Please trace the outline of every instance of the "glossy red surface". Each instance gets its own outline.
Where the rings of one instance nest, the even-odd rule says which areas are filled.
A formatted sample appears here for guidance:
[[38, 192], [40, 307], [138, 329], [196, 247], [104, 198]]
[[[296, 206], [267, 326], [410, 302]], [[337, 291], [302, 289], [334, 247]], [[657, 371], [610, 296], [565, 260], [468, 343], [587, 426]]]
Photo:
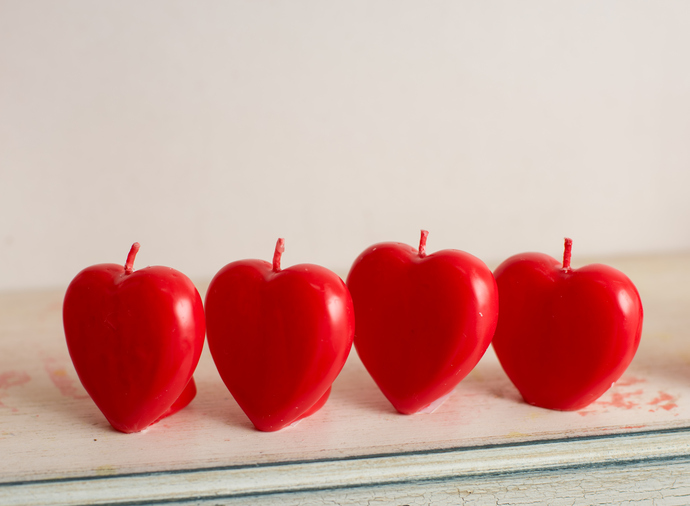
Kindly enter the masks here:
[[638, 347], [642, 330], [643, 310], [639, 295], [633, 283], [621, 272], [607, 265], [593, 264], [577, 269], [564, 268], [556, 259], [541, 253], [525, 253], [508, 258], [495, 271], [500, 301], [499, 321], [493, 343], [495, 351], [506, 373], [528, 403], [545, 408], [560, 410], [577, 410], [595, 401], [618, 380], [632, 360]]
[[[69, 285], [64, 299], [63, 320], [68, 348], [77, 373], [85, 389], [113, 427], [122, 432], [137, 432], [186, 406], [194, 397], [196, 389], [192, 376], [201, 354], [205, 332], [205, 322], [201, 298], [191, 281], [183, 274], [171, 268], [158, 266], [133, 271], [116, 264], [101, 264], [89, 267], [80, 272]], [[130, 268], [134, 258], [131, 253], [128, 262]]]
[[273, 265], [261, 260], [247, 260], [232, 262], [221, 269], [212, 280], [206, 295], [206, 312], [209, 348], [222, 379], [235, 399], [256, 428], [263, 431], [277, 431], [317, 411], [327, 400], [332, 383], [340, 372], [350, 352], [354, 330], [354, 313], [349, 292], [341, 279], [329, 270], [317, 265], [301, 264], [280, 270], [278, 251]]
[[498, 318], [498, 295], [492, 274], [483, 262], [470, 254], [456, 250], [443, 250], [426, 256], [423, 243], [418, 250], [402, 243], [379, 243], [365, 250], [355, 261], [348, 276], [347, 283], [353, 299], [356, 315], [355, 347], [364, 365], [383, 393], [398, 411], [405, 414], [416, 413], [450, 392], [475, 366], [489, 346]]

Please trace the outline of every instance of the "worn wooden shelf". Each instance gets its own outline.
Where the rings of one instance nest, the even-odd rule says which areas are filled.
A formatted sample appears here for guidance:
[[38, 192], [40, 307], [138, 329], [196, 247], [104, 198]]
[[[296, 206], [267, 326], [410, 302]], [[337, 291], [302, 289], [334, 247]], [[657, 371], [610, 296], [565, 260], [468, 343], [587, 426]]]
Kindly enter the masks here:
[[125, 435], [112, 430], [80, 385], [68, 355], [61, 326], [61, 291], [0, 294], [0, 504], [149, 504], [158, 502], [232, 504], [246, 502], [251, 495], [255, 504], [358, 504], [376, 499], [398, 504], [486, 504], [547, 501], [552, 504], [621, 502], [626, 500], [686, 504], [690, 501], [690, 254], [603, 260], [631, 276], [641, 294], [646, 314], [642, 342], [635, 360], [620, 381], [596, 403], [578, 412], [554, 412], [526, 405], [502, 371], [491, 349], [436, 413], [403, 417], [392, 409], [353, 354], [334, 385], [330, 400], [318, 414], [276, 434], [256, 432], [228, 393], [205, 350], [195, 377], [200, 393], [188, 408], [139, 434]]

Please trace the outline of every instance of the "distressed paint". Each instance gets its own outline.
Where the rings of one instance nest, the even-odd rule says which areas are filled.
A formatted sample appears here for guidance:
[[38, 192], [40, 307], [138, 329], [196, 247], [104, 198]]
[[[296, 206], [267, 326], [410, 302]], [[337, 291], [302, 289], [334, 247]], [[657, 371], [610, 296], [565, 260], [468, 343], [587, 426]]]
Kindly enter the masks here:
[[61, 395], [78, 399], [88, 399], [89, 397], [76, 379], [74, 379], [70, 376], [70, 372], [76, 375], [73, 368], [69, 362], [69, 372], [67, 365], [58, 361], [57, 359], [50, 357], [43, 358], [44, 369], [54, 386], [60, 391]]
[[[0, 294], [0, 374], [14, 371], [1, 389], [2, 400], [19, 411], [0, 408], [0, 502], [62, 504], [125, 501], [189, 500], [193, 497], [231, 497], [240, 494], [255, 495], [267, 504], [291, 497], [295, 504], [317, 504], [330, 497], [344, 504], [379, 500], [401, 504], [432, 502], [443, 504], [445, 490], [461, 492], [446, 494], [451, 504], [514, 503], [522, 496], [527, 503], [535, 496], [565, 498], [576, 504], [584, 497], [597, 497], [597, 483], [620, 498], [660, 499], [661, 490], [681, 492], [688, 485], [680, 478], [674, 483], [665, 481], [690, 454], [686, 428], [690, 428], [690, 371], [687, 366], [690, 342], [690, 255], [603, 261], [627, 273], [639, 288], [647, 313], [640, 351], [627, 372], [598, 402], [579, 412], [554, 412], [525, 404], [504, 374], [491, 350], [435, 413], [417, 417], [401, 416], [392, 410], [354, 354], [335, 383], [330, 400], [319, 413], [288, 431], [268, 435], [256, 432], [222, 384], [209, 355], [205, 352], [195, 376], [200, 393], [189, 407], [142, 434], [123, 435], [112, 430], [89, 398], [84, 396], [66, 350], [59, 309], [62, 292]], [[568, 496], [571, 485], [563, 481], [564, 496], [558, 496], [559, 480], [565, 475], [582, 477], [581, 495]], [[605, 478], [608, 469], [629, 470], [638, 466], [626, 485], [621, 478]], [[660, 482], [656, 489], [646, 469], [654, 468]], [[246, 497], [213, 502], [235, 504], [247, 501]], [[15, 385], [21, 371], [31, 380]], [[439, 480], [433, 486], [421, 480]]]

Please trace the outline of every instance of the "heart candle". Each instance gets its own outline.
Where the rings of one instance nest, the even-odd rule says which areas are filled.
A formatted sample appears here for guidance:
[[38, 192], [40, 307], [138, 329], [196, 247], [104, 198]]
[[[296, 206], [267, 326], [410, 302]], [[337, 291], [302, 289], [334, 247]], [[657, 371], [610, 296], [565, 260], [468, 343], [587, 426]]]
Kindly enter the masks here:
[[155, 266], [133, 271], [133, 263], [140, 246], [135, 242], [130, 251], [125, 266], [114, 264], [100, 264], [83, 269], [71, 282], [64, 297], [63, 312], [64, 330], [70, 355], [83, 386], [113, 427], [123, 432], [139, 432], [155, 422], [185, 407], [195, 397], [196, 389], [192, 375], [200, 358], [205, 334], [205, 322], [202, 301], [194, 285], [184, 274], [169, 267]]
[[625, 274], [609, 266], [596, 264], [573, 270], [570, 265], [572, 241], [566, 238], [563, 263], [542, 253], [523, 253], [506, 259], [494, 272], [499, 291], [500, 311], [493, 347], [504, 369], [527, 403], [556, 410], [578, 410], [596, 400], [622, 375], [632, 360], [639, 345], [642, 327], [643, 309], [637, 289]]
[[383, 393], [400, 413], [409, 414], [423, 411], [450, 393], [478, 362], [491, 342], [498, 316], [498, 296], [495, 282], [491, 272], [480, 259], [459, 250], [444, 250], [426, 255], [427, 230], [422, 232], [418, 249], [399, 243], [380, 243], [367, 248], [354, 262], [347, 280], [356, 311], [355, 347], [364, 365]]
[[206, 308], [209, 348], [222, 379], [241, 408], [260, 431], [276, 431], [314, 413], [324, 405], [330, 392], [331, 385], [341, 370], [351, 350], [354, 328], [354, 313], [350, 295], [344, 283], [335, 273], [319, 265], [303, 264], [281, 269], [280, 262], [284, 247], [284, 239], [278, 239], [272, 264], [261, 260], [243, 260], [230, 263], [221, 269], [212, 280], [206, 294]]

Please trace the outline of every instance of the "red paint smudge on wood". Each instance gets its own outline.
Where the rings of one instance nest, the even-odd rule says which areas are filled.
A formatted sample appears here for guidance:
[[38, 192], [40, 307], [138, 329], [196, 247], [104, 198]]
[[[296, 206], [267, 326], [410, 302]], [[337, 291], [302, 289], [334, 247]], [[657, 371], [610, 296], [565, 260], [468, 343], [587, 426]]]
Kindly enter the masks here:
[[635, 376], [627, 376], [625, 377], [620, 379], [616, 382], [616, 386], [627, 386], [634, 385], [634, 384], [646, 382], [646, 379], [634, 377]]
[[609, 406], [624, 409], [631, 409], [638, 406], [640, 404], [628, 399], [633, 396], [640, 396], [644, 391], [640, 389], [633, 392], [623, 393], [615, 392], [611, 394], [611, 401], [600, 401], [596, 403], [604, 406]]
[[8, 389], [6, 388], [22, 385], [30, 381], [30, 376], [26, 372], [22, 371], [10, 371], [0, 374], [0, 389]]
[[658, 391], [659, 395], [652, 400], [648, 404], [656, 407], [649, 410], [652, 412], [656, 411], [659, 409], [663, 409], [667, 411], [679, 407], [675, 403], [677, 397], [662, 391]]
[[[16, 371], [12, 370], [0, 374], [0, 399], [8, 395], [7, 391], [9, 388], [23, 385], [29, 382], [31, 378], [25, 371]], [[0, 407], [8, 407], [1, 400], [0, 402]], [[12, 412], [17, 412], [18, 408], [12, 407]]]
[[654, 405], [667, 401], [671, 401], [675, 400], [674, 396], [662, 391], [659, 391], [659, 396], [655, 398], [650, 402], [649, 401], [649, 405]]
[[77, 399], [83, 399], [88, 398], [88, 395], [81, 393], [79, 389], [75, 386], [76, 381], [69, 377], [66, 369], [58, 364], [57, 360], [53, 358], [44, 358], [44, 367], [51, 381], [58, 389], [63, 396], [70, 397]]

